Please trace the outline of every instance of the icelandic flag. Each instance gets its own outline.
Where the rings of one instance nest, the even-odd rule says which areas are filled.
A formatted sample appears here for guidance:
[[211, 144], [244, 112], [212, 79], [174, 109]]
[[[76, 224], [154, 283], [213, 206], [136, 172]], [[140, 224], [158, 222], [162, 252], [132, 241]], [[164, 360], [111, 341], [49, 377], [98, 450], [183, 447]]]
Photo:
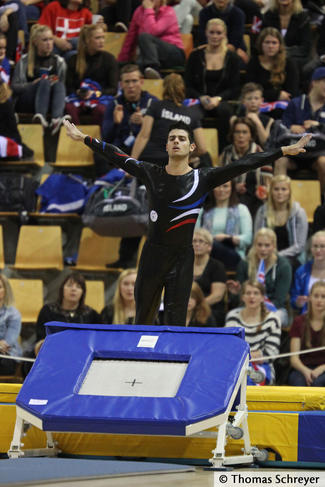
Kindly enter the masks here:
[[[265, 260], [261, 258], [258, 269], [256, 277], [257, 281], [265, 285]], [[266, 307], [269, 311], [273, 311], [273, 312], [277, 311], [277, 309], [267, 296], [265, 296], [264, 301]]]

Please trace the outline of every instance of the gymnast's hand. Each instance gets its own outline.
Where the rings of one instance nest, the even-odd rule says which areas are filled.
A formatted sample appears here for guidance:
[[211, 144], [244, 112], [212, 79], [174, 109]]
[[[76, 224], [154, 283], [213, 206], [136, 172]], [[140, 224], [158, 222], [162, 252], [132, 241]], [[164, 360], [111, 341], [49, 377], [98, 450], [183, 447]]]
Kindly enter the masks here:
[[67, 120], [64, 120], [63, 123], [66, 129], [67, 133], [68, 136], [77, 141], [84, 141], [87, 135], [82, 133], [75, 125], [76, 124], [71, 123]]
[[312, 137], [312, 134], [307, 134], [302, 137], [301, 137], [299, 141], [289, 146], [285, 146], [281, 147], [284, 156], [288, 155], [291, 156], [306, 152], [306, 149], [304, 148], [308, 143]]

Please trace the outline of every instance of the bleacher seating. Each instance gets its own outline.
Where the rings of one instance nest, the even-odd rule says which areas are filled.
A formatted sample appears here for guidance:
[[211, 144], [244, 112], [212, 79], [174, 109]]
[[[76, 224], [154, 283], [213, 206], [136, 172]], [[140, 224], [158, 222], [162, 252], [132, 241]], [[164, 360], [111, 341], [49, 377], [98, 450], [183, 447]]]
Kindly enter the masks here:
[[122, 33], [106, 32], [105, 35], [105, 40], [104, 49], [112, 54], [117, 58], [120, 52], [124, 42], [126, 35], [126, 33]]
[[75, 269], [81, 271], [107, 272], [111, 271], [115, 272], [119, 272], [119, 269], [111, 269], [106, 267], [106, 264], [112, 263], [118, 260], [119, 256], [119, 247], [121, 238], [117, 237], [104, 237], [97, 234], [89, 228], [83, 228], [80, 239], [77, 262]]
[[94, 281], [86, 280], [86, 295], [85, 304], [93, 308], [100, 314], [105, 305], [105, 287], [103, 281]]
[[62, 236], [61, 226], [45, 226], [23, 225], [20, 229], [16, 253], [15, 263], [11, 268], [21, 271], [30, 271], [55, 270], [59, 271], [63, 269]]
[[291, 180], [291, 184], [292, 196], [293, 200], [299, 202], [301, 206], [305, 209], [307, 216], [308, 222], [311, 223], [313, 222], [313, 218], [314, 212], [317, 206], [321, 204], [321, 193], [320, 184], [318, 180]]
[[[58, 145], [56, 162], [51, 164], [52, 167], [63, 169], [84, 168], [94, 166], [93, 153], [86, 145], [79, 144], [76, 149], [76, 142], [68, 137], [65, 130], [61, 130], [60, 133]], [[94, 138], [100, 138], [100, 127], [97, 125], [82, 125], [82, 132]]]
[[9, 282], [12, 288], [15, 302], [15, 307], [20, 311], [22, 319], [22, 324], [32, 324], [36, 323], [39, 312], [43, 305], [43, 281], [39, 279], [22, 279], [10, 278]]
[[0, 162], [0, 166], [2, 170], [14, 169], [15, 170], [32, 170], [41, 169], [44, 165], [43, 137], [43, 130], [41, 125], [35, 124], [19, 124], [18, 127], [23, 142], [34, 151], [34, 158], [31, 160], [18, 160], [8, 161], [8, 160]]
[[163, 80], [161, 79], [144, 79], [143, 81], [143, 85], [142, 89], [146, 91], [147, 91], [153, 95], [155, 95], [158, 99], [162, 100], [163, 96]]
[[[112, 54], [117, 58], [122, 48], [125, 39], [127, 34], [125, 33], [105, 32], [105, 42], [104, 49]], [[193, 37], [191, 33], [186, 34], [180, 34], [183, 42], [185, 55], [187, 60], [193, 48]]]

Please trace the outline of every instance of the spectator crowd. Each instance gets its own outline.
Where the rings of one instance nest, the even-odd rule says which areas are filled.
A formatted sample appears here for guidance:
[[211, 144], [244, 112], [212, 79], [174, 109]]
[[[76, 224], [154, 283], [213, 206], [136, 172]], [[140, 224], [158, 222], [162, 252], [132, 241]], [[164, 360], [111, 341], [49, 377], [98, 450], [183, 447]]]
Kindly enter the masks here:
[[[51, 137], [59, 135], [64, 120], [69, 119], [77, 125], [85, 123], [99, 126], [102, 139], [119, 147], [133, 158], [161, 165], [168, 163], [165, 145], [169, 124], [180, 119], [193, 129], [196, 151], [191, 157], [192, 167], [209, 166], [216, 155], [209, 151], [204, 128], [217, 128], [219, 153], [218, 164], [226, 165], [246, 155], [279, 147], [308, 131], [314, 134], [305, 154], [294, 157], [283, 157], [274, 164], [248, 173], [218, 187], [208, 196], [194, 233], [194, 278], [185, 326], [243, 326], [256, 368], [264, 374], [263, 384], [288, 383], [292, 385], [325, 386], [325, 351], [299, 356], [300, 350], [325, 346], [325, 217], [322, 204], [325, 187], [325, 14], [319, 5], [316, 16], [309, 3], [298, 0], [273, 0], [269, 2], [250, 0], [107, 0], [89, 2], [85, 0], [0, 0], [0, 161], [31, 158], [33, 153], [26, 140], [22, 141], [18, 125], [21, 114], [27, 115]], [[85, 278], [76, 272], [68, 275], [60, 287], [57, 302], [45, 304], [38, 316], [35, 338], [23, 352], [29, 356], [36, 356], [44, 339], [44, 323], [53, 320], [83, 323], [132, 323], [135, 314], [134, 287], [137, 271], [135, 265], [140, 238], [123, 234], [118, 259], [112, 266], [123, 269], [117, 280], [115, 293], [100, 314], [85, 304]], [[21, 323], [19, 312], [13, 305], [12, 292], [5, 276], [0, 275], [0, 352], [11, 355], [21, 353], [19, 338]], [[304, 206], [293, 197], [292, 180], [302, 175], [306, 178], [318, 178], [321, 206], [316, 210], [314, 226], [309, 223]], [[106, 42], [107, 32], [122, 33], [124, 39], [118, 55], [114, 56]], [[104, 176], [114, 169], [97, 154], [94, 163], [96, 177]], [[290, 350], [296, 353], [284, 366], [266, 358]], [[0, 360], [0, 374], [14, 371], [11, 361]], [[154, 80], [162, 84], [161, 97], [149, 92]], [[162, 309], [155, 324], [165, 324]], [[188, 50], [184, 42], [189, 36], [194, 45]]]

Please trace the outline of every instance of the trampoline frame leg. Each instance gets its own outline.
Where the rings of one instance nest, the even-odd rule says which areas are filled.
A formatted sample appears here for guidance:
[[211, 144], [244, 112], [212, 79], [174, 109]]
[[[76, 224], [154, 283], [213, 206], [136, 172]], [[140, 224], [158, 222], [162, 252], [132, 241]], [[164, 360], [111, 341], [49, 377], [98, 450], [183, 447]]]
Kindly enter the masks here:
[[[233, 403], [231, 404], [228, 410], [229, 414], [227, 416], [225, 421], [219, 426], [217, 434], [216, 448], [212, 451], [213, 456], [210, 460], [213, 469], [225, 469], [226, 466], [240, 464], [250, 464], [254, 462], [254, 458], [253, 451], [257, 450], [256, 448], [252, 448], [250, 440], [248, 425], [248, 410], [246, 402], [247, 371], [243, 375], [240, 382], [240, 401], [232, 422], [229, 421], [229, 417]], [[242, 436], [244, 443], [243, 455], [229, 456], [225, 456], [225, 448], [229, 434], [227, 430], [227, 424], [237, 428], [241, 427], [242, 431]]]
[[52, 432], [46, 431], [46, 439], [47, 437], [46, 447], [42, 448], [24, 450], [20, 449], [25, 445], [21, 441], [24, 434], [24, 425], [33, 425], [40, 429], [42, 429], [39, 424], [35, 424], [29, 419], [33, 416], [16, 406], [16, 419], [13, 437], [10, 447], [7, 453], [9, 458], [12, 459], [23, 457], [31, 457], [48, 456], [52, 457], [57, 455], [60, 451], [57, 447], [55, 442], [53, 438]]

